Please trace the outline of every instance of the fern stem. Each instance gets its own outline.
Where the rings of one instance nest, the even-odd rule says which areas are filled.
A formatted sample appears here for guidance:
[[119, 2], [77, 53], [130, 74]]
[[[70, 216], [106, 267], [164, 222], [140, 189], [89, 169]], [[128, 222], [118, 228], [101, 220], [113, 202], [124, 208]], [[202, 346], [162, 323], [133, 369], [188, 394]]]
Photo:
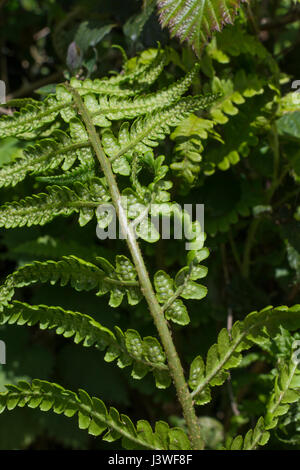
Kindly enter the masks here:
[[[64, 108], [65, 107], [69, 105], [65, 103], [60, 103], [55, 106], [51, 107], [38, 115], [38, 120], [40, 120], [45, 117], [46, 117], [55, 112], [57, 112]], [[22, 124], [30, 123], [36, 121], [37, 117], [36, 116], [32, 117], [31, 115], [23, 121]], [[9, 121], [7, 121], [6, 124], [10, 124], [5, 127], [5, 131], [9, 130], [9, 129], [14, 127], [15, 124], [13, 120]]]
[[242, 334], [241, 334], [231, 346], [226, 353], [223, 358], [212, 371], [209, 375], [207, 375], [203, 381], [199, 383], [199, 384], [195, 390], [191, 393], [192, 397], [195, 397], [202, 392], [205, 388], [211, 381], [223, 368], [226, 363], [231, 357], [234, 353], [241, 342], [248, 332], [249, 331], [246, 331]]
[[194, 407], [193, 400], [186, 382], [181, 362], [178, 355], [166, 320], [156, 297], [134, 232], [132, 228], [128, 223], [126, 213], [121, 202], [121, 196], [111, 167], [111, 163], [104, 153], [100, 140], [90, 117], [89, 113], [80, 96], [70, 85], [66, 85], [73, 95], [75, 104], [85, 124], [89, 137], [91, 143], [106, 178], [111, 195], [112, 201], [116, 209], [117, 215], [125, 237], [135, 265], [143, 294], [148, 304], [149, 309], [155, 325], [157, 329], [166, 354], [170, 373], [177, 392], [178, 399], [182, 407], [184, 416], [188, 429], [191, 445], [194, 450], [202, 450], [204, 446], [200, 433], [200, 428]]

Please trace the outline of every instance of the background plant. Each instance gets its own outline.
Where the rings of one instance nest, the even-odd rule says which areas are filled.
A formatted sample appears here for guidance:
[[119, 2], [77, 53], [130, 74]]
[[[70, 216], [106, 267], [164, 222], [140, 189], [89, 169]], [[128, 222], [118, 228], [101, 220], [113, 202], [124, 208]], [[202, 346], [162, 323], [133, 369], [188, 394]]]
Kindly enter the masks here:
[[[165, 201], [205, 203], [205, 228], [208, 235], [198, 259], [208, 267], [208, 277], [197, 283], [194, 293], [178, 299], [166, 313], [187, 377], [192, 363], [189, 387], [198, 404], [207, 404], [196, 408], [206, 448], [254, 448], [268, 440], [267, 448], [298, 448], [298, 371], [290, 360], [299, 308], [260, 311], [268, 304], [291, 306], [299, 302], [299, 97], [290, 89], [293, 80], [298, 78], [297, 61], [298, 7], [294, 3], [252, 3], [241, 7], [234, 26], [227, 26], [205, 48], [197, 47], [198, 59], [189, 48], [169, 40], [166, 28], [162, 32], [156, 17], [154, 2], [115, 4], [113, 13], [104, 1], [100, 6], [78, 2], [74, 10], [62, 2], [7, 2], [3, 6], [1, 78], [7, 82], [10, 98], [22, 98], [37, 89], [41, 100], [36, 103], [23, 101], [10, 104], [17, 108], [27, 106], [27, 112], [1, 119], [1, 225], [8, 229], [1, 231], [3, 286], [0, 292], [3, 305], [1, 336], [9, 346], [8, 364], [1, 368], [1, 385], [37, 378], [62, 385], [73, 391], [83, 388], [131, 417], [134, 423], [142, 418], [153, 424], [162, 420], [174, 428], [166, 433], [166, 425], [159, 424], [154, 437], [144, 420], [136, 428], [153, 446], [188, 446], [187, 432], [144, 297], [139, 295], [136, 275], [122, 241], [99, 242], [95, 234], [95, 206], [110, 199], [102, 174], [91, 147], [82, 145], [88, 138], [77, 108], [68, 105], [71, 91], [51, 85], [76, 75], [70, 84], [80, 92], [81, 79], [102, 77], [112, 70], [123, 72], [107, 81], [85, 82], [90, 93], [81, 92], [106, 152], [111, 159], [121, 150], [116, 139], [121, 122], [135, 119], [137, 110], [146, 116], [140, 125], [145, 127], [152, 117], [157, 120], [157, 134], [113, 163], [121, 191], [144, 200], [150, 195]], [[43, 413], [25, 407], [1, 415], [1, 447], [75, 448], [121, 447], [121, 440], [109, 445], [77, 429], [75, 416], [69, 420], [59, 414]], [[174, 292], [190, 268], [183, 243], [145, 240], [140, 243], [150, 276], [162, 306], [167, 299], [161, 285], [167, 288], [169, 297]], [[83, 391], [79, 397], [69, 393], [65, 411], [70, 416], [79, 411], [80, 426], [98, 434], [102, 428], [97, 413], [106, 412], [97, 400], [91, 403]], [[41, 392], [55, 397], [55, 411], [62, 411], [61, 390], [44, 382], [33, 382], [31, 406], [51, 407], [37, 396]], [[159, 128], [168, 107], [190, 106], [187, 117], [179, 122], [171, 121], [171, 129]], [[39, 329], [54, 329], [59, 333], [102, 350], [108, 363], [116, 359], [121, 369], [105, 363], [98, 349], [90, 347], [82, 351], [73, 341]], [[16, 405], [20, 391], [10, 387], [8, 409]], [[20, 44], [15, 41], [29, 25], [35, 34]], [[128, 351], [128, 345], [135, 343], [143, 351], [143, 362], [135, 360], [136, 349]], [[131, 58], [124, 63], [124, 53], [111, 45], [121, 44]], [[205, 101], [196, 97], [200, 94], [221, 94]], [[45, 282], [62, 280], [63, 287], [49, 286]], [[224, 350], [233, 352], [228, 363], [224, 360]], [[28, 386], [21, 382], [22, 394], [28, 394]], [[204, 277], [206, 268], [198, 268], [197, 275]], [[20, 328], [12, 323], [29, 324], [31, 328]], [[188, 90], [195, 98], [180, 98]], [[107, 440], [114, 440], [118, 434], [107, 433]], [[51, 114], [48, 106], [61, 107]], [[114, 410], [110, 418], [119, 424]], [[92, 294], [110, 292], [101, 298]], [[123, 445], [137, 446], [132, 440]]]

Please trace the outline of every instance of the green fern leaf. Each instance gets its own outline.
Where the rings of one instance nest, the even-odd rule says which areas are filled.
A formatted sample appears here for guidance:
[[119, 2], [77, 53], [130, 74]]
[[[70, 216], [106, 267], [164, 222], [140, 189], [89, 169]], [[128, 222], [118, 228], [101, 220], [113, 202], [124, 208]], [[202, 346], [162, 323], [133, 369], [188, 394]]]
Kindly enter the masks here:
[[291, 404], [299, 401], [300, 395], [300, 374], [298, 361], [292, 357], [289, 363], [279, 363], [278, 368], [277, 375], [275, 379], [275, 383], [274, 390], [267, 405], [267, 410], [265, 418], [265, 429], [268, 430], [274, 429], [277, 425], [280, 416], [286, 414]]
[[[154, 283], [157, 293], [157, 297], [160, 303], [165, 303], [175, 294], [174, 283], [169, 275], [163, 271], [158, 271], [154, 277]], [[171, 306], [165, 310], [165, 315], [167, 319], [179, 324], [184, 325], [189, 324], [190, 320], [186, 307], [181, 299], [175, 299]]]
[[7, 203], [0, 207], [0, 226], [8, 228], [37, 225], [43, 225], [51, 221], [56, 217], [61, 215], [68, 216], [75, 212], [79, 212], [79, 224], [82, 226], [89, 222], [93, 217], [98, 206], [110, 199], [106, 189], [99, 178], [93, 178], [87, 186], [77, 181], [73, 189], [63, 186], [59, 186], [55, 185], [47, 187], [48, 193], [42, 193], [27, 197], [17, 202]]
[[231, 337], [225, 328], [221, 330], [218, 336], [218, 342], [210, 348], [207, 355], [206, 365], [200, 356], [194, 359], [190, 371], [190, 383], [196, 403], [203, 404], [203, 396], [207, 397], [205, 402], [210, 401], [209, 390], [211, 386], [222, 385], [228, 376], [227, 370], [236, 367], [240, 364], [242, 357], [241, 352], [248, 349], [254, 344], [263, 344], [266, 338], [272, 337], [279, 331], [281, 326], [288, 330], [294, 330], [300, 328], [300, 305], [296, 305], [290, 308], [284, 306], [275, 308], [271, 307], [267, 307], [259, 312], [250, 313], [243, 321], [239, 321], [234, 324], [231, 331]]
[[[62, 85], [58, 85], [56, 91], [56, 95], [51, 95], [49, 98], [42, 102], [29, 99], [16, 100], [11, 104], [21, 108], [20, 111], [16, 111], [12, 116], [7, 115], [3, 115], [0, 120], [0, 138], [14, 136], [26, 139], [31, 139], [41, 135], [44, 129], [49, 127], [57, 118], [59, 114], [67, 123], [77, 116], [73, 106], [72, 98]], [[107, 79], [101, 79], [80, 81], [75, 78], [71, 80], [71, 85], [78, 90], [79, 94], [97, 93], [102, 95], [105, 94], [121, 96], [134, 96], [140, 91], [142, 91], [154, 82], [165, 66], [167, 59], [167, 55], [159, 48], [149, 62], [149, 60], [145, 63], [137, 61], [137, 63], [133, 70], [123, 75], [115, 75]]]
[[106, 130], [103, 132], [102, 139], [103, 146], [108, 156], [117, 159], [121, 156], [132, 157], [134, 151], [142, 154], [159, 144], [159, 140], [163, 139], [165, 135], [169, 133], [171, 127], [178, 125], [180, 121], [186, 117], [192, 112], [206, 108], [210, 103], [214, 101], [216, 97], [212, 95], [201, 97], [191, 97], [183, 98], [174, 105], [155, 113], [147, 115], [143, 118], [138, 118], [129, 129], [129, 123], [123, 123], [119, 131], [118, 139], [114, 136], [111, 130]]
[[[73, 142], [67, 134], [57, 129], [52, 135], [50, 139], [44, 139], [31, 146], [26, 147], [23, 152], [23, 156], [12, 163], [7, 164], [0, 168], [0, 187], [13, 186], [23, 180], [27, 174], [37, 174], [56, 169], [60, 166], [64, 170], [68, 170], [74, 163], [84, 150], [85, 147], [90, 152], [88, 139], [80, 143]], [[88, 163], [92, 163], [93, 160], [88, 159]], [[87, 160], [82, 158], [83, 161]]]
[[7, 303], [13, 296], [16, 288], [34, 284], [40, 282], [49, 282], [52, 284], [59, 282], [63, 286], [70, 283], [72, 287], [79, 291], [96, 289], [102, 281], [105, 276], [103, 271], [93, 264], [80, 259], [74, 256], [68, 256], [57, 262], [53, 261], [40, 262], [36, 261], [30, 264], [25, 265], [21, 267], [13, 273], [8, 276], [0, 289], [0, 295], [1, 305], [7, 305]]
[[0, 138], [14, 136], [29, 139], [36, 137], [42, 132], [43, 128], [53, 122], [59, 113], [64, 107], [66, 103], [58, 103], [54, 96], [52, 96], [43, 102], [35, 101], [32, 100], [18, 111], [17, 111], [11, 116], [5, 115], [0, 118]]
[[[152, 50], [144, 51], [140, 57], [132, 59], [125, 64], [125, 69], [123, 74], [114, 75], [106, 79], [97, 79], [93, 80], [87, 79], [82, 81], [75, 78], [71, 78], [70, 85], [77, 90], [80, 95], [94, 94], [125, 97], [134, 96], [140, 91], [142, 91], [150, 86], [159, 76], [166, 64], [167, 60], [167, 54], [160, 48], [157, 50]], [[150, 58], [145, 59], [148, 53]], [[132, 65], [134, 61], [134, 67]]]
[[[95, 347], [101, 351], [108, 349], [104, 358], [108, 363], [118, 359], [117, 365], [122, 368], [131, 365], [133, 366], [132, 376], [136, 379], [142, 379], [150, 370], [155, 374], [165, 374], [168, 378], [168, 382], [164, 388], [170, 385], [170, 378], [167, 366], [165, 363], [165, 356], [150, 354], [151, 343], [147, 337], [144, 341], [136, 330], [128, 330], [123, 333], [117, 326], [115, 333], [102, 325], [90, 316], [77, 312], [66, 310], [60, 307], [49, 306], [45, 305], [30, 305], [26, 303], [17, 301], [13, 302], [4, 307], [0, 313], [0, 325], [11, 324], [34, 326], [38, 324], [41, 330], [54, 330], [56, 334], [61, 335], [68, 339], [71, 337], [76, 344], [81, 344], [85, 347]], [[135, 370], [139, 370], [139, 375], [135, 374]], [[157, 346], [161, 351], [161, 345]], [[151, 341], [156, 341], [153, 337]]]
[[138, 96], [132, 99], [127, 99], [110, 96], [100, 95], [98, 99], [94, 94], [87, 94], [84, 98], [84, 102], [92, 117], [93, 123], [102, 127], [109, 127], [111, 120], [132, 119], [145, 114], [150, 113], [170, 105], [178, 100], [188, 89], [196, 75], [199, 69], [199, 64], [196, 64], [192, 70], [182, 79], [165, 89], [152, 94]]
[[213, 130], [215, 124], [212, 120], [200, 118], [193, 114], [179, 124], [171, 135], [171, 139], [175, 141], [174, 156], [174, 161], [171, 165], [171, 169], [181, 176], [183, 176], [190, 184], [194, 182], [197, 175], [201, 169], [202, 153], [204, 149], [202, 141], [207, 139], [209, 135], [213, 138], [222, 142], [221, 136], [217, 132]]
[[216, 123], [223, 124], [229, 121], [228, 116], [232, 116], [237, 115], [240, 109], [236, 106], [245, 103], [245, 99], [264, 93], [263, 87], [265, 84], [265, 80], [254, 74], [246, 75], [245, 70], [239, 70], [233, 78], [220, 79], [217, 77], [213, 77], [210, 86], [205, 88], [213, 93], [217, 93], [222, 94], [221, 98], [211, 106], [210, 113], [213, 119]]
[[207, 268], [199, 264], [202, 260], [208, 257], [209, 253], [207, 249], [204, 248], [197, 251], [191, 251], [188, 257], [189, 266], [182, 268], [177, 274], [174, 281], [167, 273], [161, 270], [155, 273], [154, 280], [154, 284], [158, 301], [163, 305], [163, 310], [167, 319], [181, 325], [185, 325], [189, 323], [190, 319], [186, 308], [183, 302], [179, 297], [187, 299], [202, 299], [207, 293], [207, 288], [195, 282], [197, 280], [206, 276], [207, 274]]
[[76, 209], [72, 205], [72, 200], [76, 199], [73, 191], [66, 187], [53, 186], [48, 188], [48, 194], [44, 193], [28, 197], [17, 202], [7, 203], [0, 207], [0, 226], [7, 228], [22, 227], [22, 226], [43, 225], [49, 222], [59, 215], [71, 215]]
[[268, 441], [270, 436], [269, 432], [265, 430], [264, 418], [260, 417], [255, 425], [254, 429], [250, 429], [247, 433], [244, 438], [240, 435], [233, 439], [229, 439], [226, 443], [226, 450], [250, 450], [254, 449], [257, 445], [264, 446]]

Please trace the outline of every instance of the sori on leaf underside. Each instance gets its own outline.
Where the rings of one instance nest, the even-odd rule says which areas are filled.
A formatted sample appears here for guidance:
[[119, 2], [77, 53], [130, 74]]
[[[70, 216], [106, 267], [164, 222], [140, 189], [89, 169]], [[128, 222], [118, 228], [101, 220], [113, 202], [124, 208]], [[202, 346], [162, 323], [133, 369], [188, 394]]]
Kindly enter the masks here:
[[[198, 64], [183, 78], [164, 89], [153, 92], [154, 83], [168, 61], [168, 54], [160, 48], [146, 64], [137, 59], [133, 68], [125, 65], [122, 73], [107, 78], [81, 81], [75, 78], [68, 83], [58, 85], [55, 93], [42, 102], [33, 100], [18, 100], [8, 104], [21, 109], [0, 119], [0, 138], [11, 136], [27, 141], [21, 157], [0, 167], [0, 187], [15, 186], [28, 176], [34, 187], [47, 183], [47, 188], [16, 201], [6, 202], [0, 207], [0, 227], [9, 228], [47, 224], [59, 216], [68, 217], [78, 212], [80, 227], [96, 218], [103, 229], [111, 222], [96, 209], [108, 203], [113, 205], [125, 233], [130, 255], [118, 254], [113, 261], [97, 256], [87, 261], [75, 255], [24, 264], [7, 276], [0, 286], [0, 324], [33, 325], [73, 340], [77, 344], [105, 351], [104, 361], [115, 362], [121, 369], [132, 365], [132, 378], [141, 380], [149, 372], [153, 373], [156, 386], [162, 389], [169, 387], [173, 380], [189, 432], [179, 427], [172, 428], [164, 421], [155, 422], [154, 428], [144, 419], [135, 423], [112, 407], [109, 411], [101, 399], [89, 396], [83, 389], [76, 393], [50, 382], [37, 380], [7, 386], [7, 390], [0, 394], [0, 412], [26, 406], [69, 416], [78, 415], [79, 427], [111, 443], [120, 438], [125, 449], [143, 449], [186, 450], [203, 448], [195, 406], [211, 402], [211, 388], [222, 385], [228, 377], [228, 371], [239, 366], [243, 352], [255, 345], [263, 347], [265, 341], [283, 328], [292, 331], [300, 327], [300, 307], [268, 307], [258, 312], [253, 312], [233, 325], [232, 330], [222, 329], [215, 343], [209, 350], [205, 361], [199, 354], [189, 366], [189, 379], [186, 378], [170, 332], [169, 321], [178, 328], [190, 324], [189, 301], [199, 301], [207, 295], [207, 288], [198, 281], [207, 276], [207, 268], [201, 263], [209, 256], [202, 227], [171, 200], [172, 182], [166, 179], [168, 168], [165, 157], [153, 155], [155, 148], [177, 127], [173, 138], [186, 134], [186, 126], [201, 118], [201, 112], [218, 102], [219, 94], [184, 96], [199, 71]], [[53, 305], [34, 305], [14, 299], [17, 290], [40, 283], [68, 285], [80, 292], [87, 291], [99, 296], [109, 296], [109, 307], [118, 308], [125, 300], [131, 308], [145, 299], [159, 337], [145, 336], [131, 327], [125, 331], [117, 326], [110, 330], [92, 316]], [[160, 235], [151, 224], [150, 215], [168, 216], [186, 222], [191, 245], [182, 268], [172, 276], [163, 269], [148, 273], [134, 230], [144, 242], [155, 243]], [[298, 397], [299, 374], [292, 357], [289, 364], [280, 365], [276, 374], [274, 389], [270, 397], [265, 416], [260, 418], [253, 430], [226, 443], [228, 449], [252, 449], [265, 444], [278, 419]], [[176, 27], [174, 20], [184, 7], [182, 2], [159, 2], [161, 18], [165, 25], [171, 22], [174, 35], [181, 29], [181, 38], [196, 42], [197, 49], [204, 37], [198, 37], [194, 23]], [[208, 32], [232, 18], [239, 3], [224, 2], [228, 16], [220, 21], [221, 6], [205, 4], [202, 17]], [[202, 121], [195, 123], [205, 131], [213, 131]], [[216, 115], [233, 110], [228, 103]], [[145, 170], [151, 177], [145, 184], [141, 175]], [[216, 25], [212, 24], [210, 13], [216, 13]], [[119, 190], [120, 175], [126, 182]], [[191, 7], [198, 8], [198, 2], [192, 2]], [[242, 94], [233, 102], [243, 99]]]

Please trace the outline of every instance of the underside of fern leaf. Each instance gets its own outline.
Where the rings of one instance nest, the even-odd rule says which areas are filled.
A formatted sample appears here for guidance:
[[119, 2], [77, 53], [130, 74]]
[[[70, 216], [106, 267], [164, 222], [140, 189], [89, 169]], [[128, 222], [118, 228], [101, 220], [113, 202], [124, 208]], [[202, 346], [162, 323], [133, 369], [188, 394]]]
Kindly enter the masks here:
[[187, 1], [183, 0], [158, 0], [159, 15], [159, 19], [163, 27], [167, 26], [170, 31], [172, 37], [177, 36], [181, 42], [186, 41], [191, 45], [198, 56], [199, 56], [203, 47], [214, 31], [221, 31], [225, 24], [232, 24], [237, 13], [240, 3], [248, 0], [191, 0]]
[[[173, 383], [183, 414], [188, 436], [182, 428], [171, 428], [160, 420], [153, 429], [147, 421], [139, 420], [135, 426], [126, 415], [120, 415], [114, 407], [108, 410], [100, 399], [90, 397], [84, 390], [74, 393], [54, 383], [37, 380], [7, 386], [6, 392], [0, 392], [0, 412], [26, 406], [79, 418], [79, 428], [112, 443], [120, 438], [125, 449], [200, 450], [204, 448], [204, 441], [195, 406], [210, 403], [213, 389], [230, 379], [229, 370], [244, 367], [244, 352], [254, 346], [262, 354], [277, 335], [283, 337], [300, 328], [300, 304], [289, 307], [268, 307], [252, 313], [219, 332], [216, 343], [209, 348], [206, 357], [197, 355], [190, 365], [188, 381], [173, 340], [169, 321], [178, 330], [196, 321], [193, 303], [206, 297], [208, 289], [198, 281], [206, 277], [208, 269], [200, 263], [209, 256], [202, 225], [172, 199], [177, 189], [176, 181], [167, 175], [169, 167], [183, 174], [192, 185], [200, 170], [199, 163], [206, 148], [201, 142], [211, 137], [223, 145], [230, 135], [245, 134], [236, 123], [244, 114], [237, 106], [245, 104], [245, 99], [263, 94], [266, 82], [241, 70], [230, 78], [220, 78], [212, 73], [210, 85], [201, 79], [206, 73], [202, 63], [197, 63], [184, 77], [169, 85], [170, 70], [163, 74], [163, 88], [154, 89], [154, 83], [172, 56], [172, 51], [159, 48], [125, 61], [123, 72], [106, 78], [86, 79], [75, 78], [56, 87], [56, 91], [43, 101], [28, 99], [12, 101], [11, 105], [21, 110], [0, 117], [0, 137], [21, 141], [20, 152], [0, 164], [0, 187], [7, 188], [22, 182], [9, 202], [12, 191], [4, 189], [4, 201], [0, 208], [0, 227], [11, 229], [44, 225], [59, 217], [71, 217], [77, 212], [81, 228], [90, 222], [79, 241], [66, 229], [62, 240], [52, 237], [53, 222], [49, 234], [31, 229], [35, 238], [10, 251], [21, 254], [15, 270], [0, 285], [0, 328], [10, 325], [26, 326], [49, 330], [49, 336], [60, 335], [70, 342], [104, 352], [104, 360], [121, 368], [131, 367], [131, 377], [139, 380], [152, 373], [157, 388], [164, 389]], [[171, 34], [191, 44], [198, 56], [211, 34], [233, 21], [243, 0], [157, 0], [161, 24], [169, 27]], [[279, 361], [271, 373], [275, 376], [274, 390], [269, 396], [265, 414], [254, 416], [257, 423], [244, 437], [240, 435], [228, 442], [227, 448], [249, 450], [265, 444], [282, 415], [289, 412], [289, 405], [299, 400], [299, 376], [296, 364], [291, 361], [289, 365]], [[151, 217], [171, 221], [185, 231], [178, 238], [188, 240], [187, 255], [175, 250], [166, 263], [160, 261], [160, 251], [153, 263], [144, 260], [144, 242], [155, 244], [160, 238], [170, 240], [170, 233], [164, 238], [162, 224], [156, 227]], [[87, 292], [103, 298], [91, 307], [93, 316], [77, 311], [77, 300], [70, 308], [55, 302], [47, 306], [37, 292], [37, 284], [47, 284], [61, 288], [74, 288], [76, 296], [84, 298]], [[236, 148], [247, 155], [250, 139], [220, 153], [217, 146], [211, 148], [202, 162], [208, 176], [214, 167], [224, 170], [240, 161]], [[242, 195], [252, 193], [242, 172], [237, 185], [237, 201], [221, 227], [228, 231], [227, 220], [237, 224], [237, 214], [250, 216], [249, 207], [261, 207]], [[171, 139], [176, 141], [174, 162], [170, 164], [170, 141], [165, 143], [166, 155], [155, 155], [154, 148], [162, 149], [164, 140], [175, 126]], [[145, 331], [154, 336], [147, 336], [133, 328], [148, 312], [153, 324]], [[120, 240], [114, 243], [108, 231], [114, 221], [118, 223]], [[237, 267], [243, 267], [240, 250], [229, 237]], [[199, 200], [209, 198], [209, 188], [199, 180]], [[96, 218], [98, 240], [90, 243], [90, 230]], [[211, 188], [222, 206], [222, 184]], [[120, 250], [125, 239], [129, 253], [113, 255], [113, 250]], [[226, 268], [225, 241], [222, 256], [225, 278], [232, 272]], [[227, 54], [215, 51], [214, 59], [227, 60]], [[154, 256], [155, 248], [147, 245], [145, 256]], [[184, 95], [193, 83], [195, 92], [200, 94]], [[121, 320], [122, 329], [114, 323], [114, 315]], [[112, 218], [104, 212], [108, 208], [115, 210]], [[26, 302], [27, 295], [35, 300], [36, 306]], [[136, 310], [131, 318], [125, 316], [132, 307]], [[180, 67], [179, 55], [172, 64]], [[270, 352], [270, 364], [277, 355]], [[21, 191], [31, 185], [31, 193]], [[263, 121], [257, 123], [257, 134]], [[219, 40], [215, 37], [208, 48]], [[252, 125], [252, 112], [247, 121]], [[253, 148], [256, 141], [256, 133], [252, 140]], [[256, 107], [265, 102], [257, 100]]]
[[143, 378], [150, 371], [152, 371], [158, 388], [167, 388], [170, 384], [170, 378], [161, 345], [154, 337], [141, 338], [140, 334], [135, 330], [129, 329], [124, 332], [117, 326], [114, 332], [103, 326], [91, 317], [82, 313], [65, 310], [60, 307], [41, 305], [30, 305], [23, 302], [13, 301], [0, 312], [0, 325], [8, 324], [25, 325], [31, 326], [38, 325], [41, 330], [50, 330], [59, 335], [63, 335], [67, 339], [72, 338], [76, 344], [81, 344], [85, 347], [96, 347], [99, 351], [106, 350], [104, 360], [109, 363], [117, 360], [117, 365], [121, 368], [132, 366], [132, 377], [139, 380]]
[[248, 349], [254, 345], [260, 346], [266, 338], [274, 336], [279, 331], [281, 327], [291, 331], [298, 329], [300, 325], [300, 305], [295, 305], [291, 307], [282, 306], [273, 308], [272, 306], [267, 307], [260, 311], [252, 312], [242, 321], [238, 321], [233, 325], [230, 336], [227, 329], [223, 328], [218, 335], [218, 342], [209, 348], [205, 364], [201, 356], [197, 356], [191, 364], [190, 375], [190, 385], [197, 404], [204, 404], [211, 401], [210, 387], [222, 385], [229, 376], [228, 370], [239, 366], [242, 359], [241, 352]]
[[103, 401], [95, 397], [90, 397], [84, 390], [80, 390], [77, 394], [56, 384], [40, 380], [34, 380], [31, 384], [21, 380], [17, 385], [8, 385], [6, 392], [0, 393], [0, 414], [6, 409], [11, 410], [20, 407], [38, 408], [42, 411], [49, 411], [69, 417], [78, 416], [78, 425], [80, 429], [87, 430], [90, 435], [97, 436], [103, 435], [103, 441], [112, 442], [122, 438], [122, 446], [126, 449], [133, 449], [190, 450], [189, 441], [184, 431], [179, 428], [169, 428], [168, 424], [162, 421], [157, 421], [154, 432], [146, 420], [139, 420], [135, 426], [127, 415], [121, 414], [114, 408], [107, 409]]

